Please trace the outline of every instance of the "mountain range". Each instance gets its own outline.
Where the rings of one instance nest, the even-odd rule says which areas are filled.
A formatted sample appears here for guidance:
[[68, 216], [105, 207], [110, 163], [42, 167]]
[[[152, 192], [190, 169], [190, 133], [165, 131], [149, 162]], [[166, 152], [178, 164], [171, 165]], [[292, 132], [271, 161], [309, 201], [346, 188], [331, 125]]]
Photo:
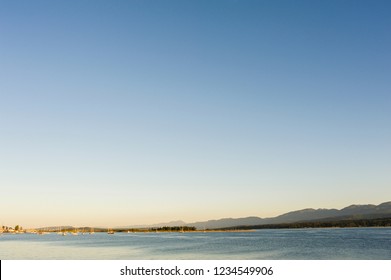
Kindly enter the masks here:
[[271, 218], [250, 217], [238, 218], [226, 218], [215, 220], [211, 220], [191, 223], [187, 223], [183, 221], [175, 221], [151, 225], [141, 225], [125, 227], [120, 228], [143, 228], [171, 226], [184, 226], [195, 227], [198, 229], [210, 229], [229, 228], [243, 226], [250, 226], [272, 224], [288, 223], [308, 221], [325, 220], [331, 221], [336, 220], [372, 219], [376, 218], [391, 217], [391, 201], [375, 205], [370, 204], [364, 205], [353, 205], [340, 209], [317, 209], [309, 208], [290, 212]]

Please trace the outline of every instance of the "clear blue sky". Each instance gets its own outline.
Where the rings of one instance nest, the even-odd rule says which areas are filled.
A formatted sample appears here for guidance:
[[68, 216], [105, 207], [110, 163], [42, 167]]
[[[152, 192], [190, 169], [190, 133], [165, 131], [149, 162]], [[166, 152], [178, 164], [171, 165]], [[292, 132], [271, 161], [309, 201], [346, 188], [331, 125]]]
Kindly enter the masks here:
[[261, 216], [267, 217], [302, 208], [340, 208], [354, 203], [375, 204], [391, 200], [391, 1], [147, 1], [9, 1], [0, 2], [0, 222], [9, 225], [20, 224], [26, 227], [64, 224], [106, 226], [144, 224], [181, 219], [188, 222], [227, 217]]

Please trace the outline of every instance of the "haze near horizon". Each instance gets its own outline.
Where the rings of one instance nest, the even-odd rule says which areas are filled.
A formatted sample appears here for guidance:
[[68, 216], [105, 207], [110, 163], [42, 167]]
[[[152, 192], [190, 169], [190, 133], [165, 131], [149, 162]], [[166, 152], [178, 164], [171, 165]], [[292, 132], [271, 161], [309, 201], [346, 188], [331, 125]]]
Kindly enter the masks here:
[[353, 204], [378, 204], [391, 199], [391, 105], [390, 82], [391, 66], [390, 3], [385, 1], [68, 1], [16, 1], [0, 3], [0, 222], [6, 225], [19, 224], [27, 228], [51, 225], [116, 225], [150, 224], [176, 220], [191, 222], [213, 219], [250, 216], [269, 217], [304, 208], [340, 208]]

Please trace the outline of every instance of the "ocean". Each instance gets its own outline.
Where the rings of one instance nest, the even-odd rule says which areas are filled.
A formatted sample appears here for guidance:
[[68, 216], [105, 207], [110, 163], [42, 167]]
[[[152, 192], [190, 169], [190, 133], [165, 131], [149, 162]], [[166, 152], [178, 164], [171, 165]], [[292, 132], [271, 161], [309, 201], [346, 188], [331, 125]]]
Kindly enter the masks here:
[[109, 234], [103, 233], [71, 235], [62, 236], [54, 233], [45, 235], [27, 234], [0, 234], [0, 259], [5, 260], [144, 260], [226, 260], [234, 259], [239, 260], [351, 260], [391, 260], [391, 228], [328, 228], [326, 229], [266, 229], [253, 231], [235, 232], [191, 232], [181, 233], [177, 232], [165, 233], [121, 233]]

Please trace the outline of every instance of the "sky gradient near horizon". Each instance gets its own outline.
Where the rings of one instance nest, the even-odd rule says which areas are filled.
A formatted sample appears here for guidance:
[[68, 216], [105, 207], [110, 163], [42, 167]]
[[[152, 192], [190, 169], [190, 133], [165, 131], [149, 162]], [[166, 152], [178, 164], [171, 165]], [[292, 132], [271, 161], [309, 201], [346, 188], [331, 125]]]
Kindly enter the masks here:
[[220, 218], [253, 216], [268, 217], [303, 208], [340, 208], [353, 204], [376, 204], [391, 200], [391, 3], [387, 1], [250, 1], [221, 0], [203, 1], [16, 1], [0, 2], [0, 223], [7, 225], [19, 224], [26, 227], [63, 225], [116, 226], [183, 220], [189, 222]]

